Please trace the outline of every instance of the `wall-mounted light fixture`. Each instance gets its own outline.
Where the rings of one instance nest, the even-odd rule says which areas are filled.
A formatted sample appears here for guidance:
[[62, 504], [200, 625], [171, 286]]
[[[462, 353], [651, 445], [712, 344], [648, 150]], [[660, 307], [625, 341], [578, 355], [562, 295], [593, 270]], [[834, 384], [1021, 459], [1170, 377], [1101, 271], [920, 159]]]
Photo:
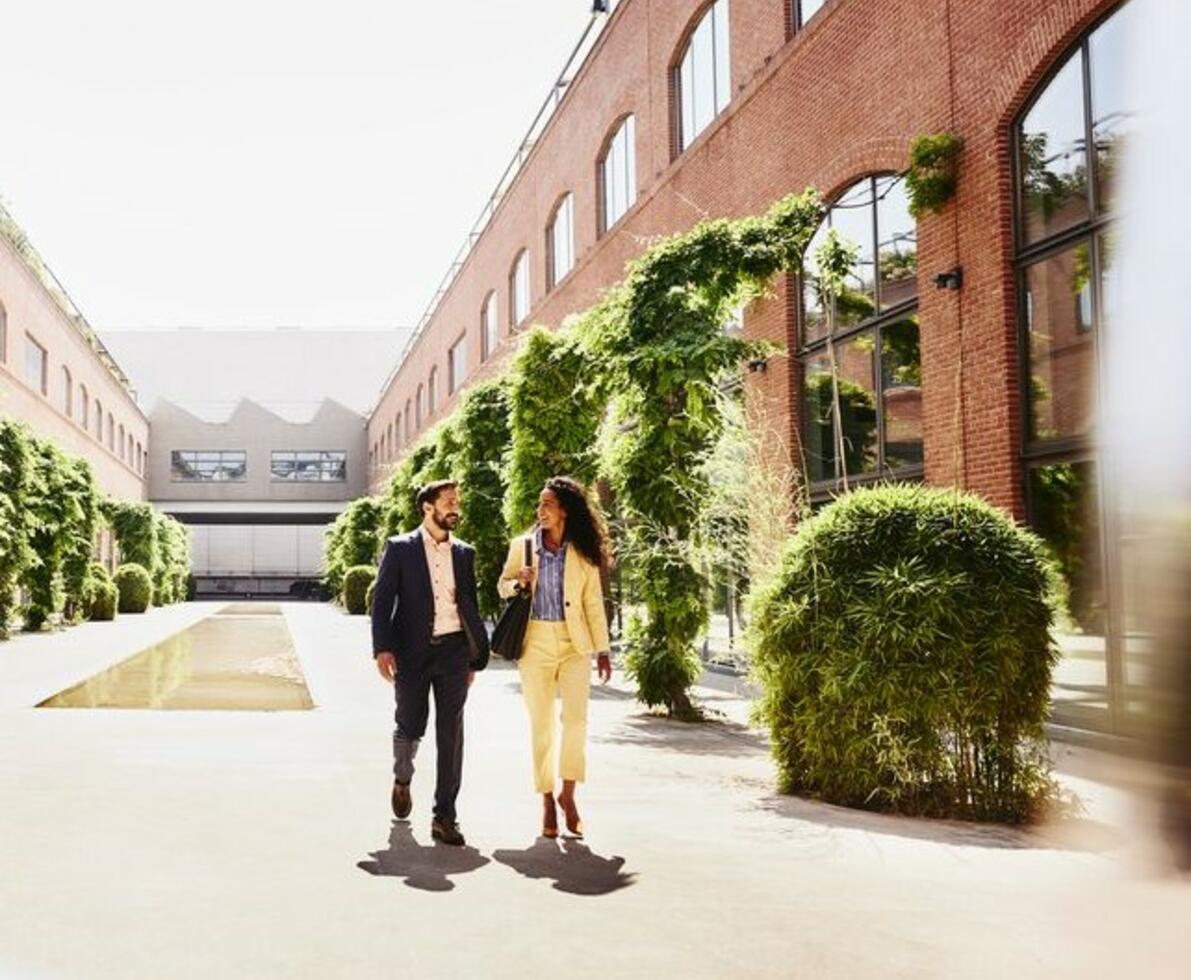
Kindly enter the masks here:
[[768, 357], [757, 357], [749, 360], [747, 363], [748, 370], [752, 373], [765, 372], [767, 368]]
[[943, 289], [957, 290], [961, 288], [963, 284], [963, 268], [958, 266], [950, 271], [938, 274], [934, 277], [933, 281], [936, 288]]
[[592, 14], [603, 13], [607, 13], [609, 8], [609, 0], [593, 0], [592, 7]]

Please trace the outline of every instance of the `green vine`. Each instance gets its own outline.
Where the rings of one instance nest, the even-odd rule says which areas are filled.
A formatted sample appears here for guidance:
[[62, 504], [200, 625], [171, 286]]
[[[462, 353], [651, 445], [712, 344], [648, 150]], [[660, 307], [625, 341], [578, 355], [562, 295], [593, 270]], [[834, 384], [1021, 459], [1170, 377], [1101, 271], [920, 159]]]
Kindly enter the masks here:
[[957, 182], [958, 161], [963, 147], [963, 140], [958, 136], [947, 131], [934, 134], [921, 134], [912, 140], [910, 148], [910, 166], [905, 179], [909, 199], [907, 208], [916, 219], [928, 211], [939, 213], [955, 193]]
[[24, 426], [0, 417], [0, 638], [7, 637], [10, 623], [15, 611], [17, 588], [32, 556], [28, 540], [28, 520], [27, 502], [30, 479], [30, 435]]

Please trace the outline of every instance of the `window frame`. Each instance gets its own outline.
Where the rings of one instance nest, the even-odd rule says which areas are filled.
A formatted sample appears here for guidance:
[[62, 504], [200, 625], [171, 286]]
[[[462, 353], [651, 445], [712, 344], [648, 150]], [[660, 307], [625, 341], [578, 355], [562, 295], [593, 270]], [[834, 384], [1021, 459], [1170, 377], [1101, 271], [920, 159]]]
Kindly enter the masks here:
[[[26, 343], [24, 376], [25, 384], [48, 399], [49, 352], [29, 331], [25, 331]], [[31, 383], [29, 356], [33, 347], [40, 351], [41, 358], [39, 383], [35, 386]]]
[[[551, 291], [567, 278], [574, 269], [576, 260], [574, 210], [574, 193], [568, 190], [558, 198], [551, 213], [546, 229], [545, 239], [547, 291]], [[558, 236], [558, 222], [565, 212], [568, 228], [567, 243], [568, 263], [564, 269], [559, 269]]]
[[[211, 450], [189, 449], [175, 449], [170, 451], [170, 482], [188, 484], [229, 483], [245, 483], [248, 479], [248, 457], [247, 450]], [[243, 463], [243, 475], [236, 477], [229, 477], [221, 479], [191, 479], [178, 477], [178, 458], [187, 454], [196, 456], [205, 455], [213, 455], [221, 457], [217, 462], [221, 466], [225, 465], [223, 457], [239, 457]], [[194, 459], [191, 463], [208, 462], [212, 461]]]
[[[875, 471], [870, 473], [847, 474], [849, 487], [885, 482], [919, 482], [925, 477], [925, 461], [893, 471], [888, 468], [886, 457], [885, 432], [884, 334], [886, 329], [912, 315], [917, 317], [920, 307], [918, 275], [915, 271], [915, 296], [882, 310], [879, 261], [881, 244], [878, 223], [879, 204], [882, 199], [877, 196], [877, 181], [891, 176], [902, 182], [906, 175], [892, 171], [873, 171], [847, 183], [825, 208], [823, 220], [816, 230], [828, 225], [831, 209], [863, 181], [870, 182], [870, 201], [865, 205], [871, 213], [871, 231], [874, 262], [874, 315], [807, 343], [805, 339], [805, 256], [796, 273], [796, 301], [793, 305], [796, 313], [796, 372], [798, 387], [798, 436], [800, 444], [806, 445], [806, 393], [804, 389], [804, 364], [807, 359], [826, 351], [829, 339], [837, 350], [861, 334], [871, 333], [874, 339], [873, 360], [873, 386], [875, 399], [877, 460]], [[844, 488], [837, 458], [835, 476], [812, 481], [807, 473], [808, 491], [811, 503], [816, 504], [832, 498]], [[919, 366], [921, 370], [921, 324], [919, 320]], [[834, 418], [833, 427], [841, 423]]]
[[[344, 450], [326, 450], [296, 449], [282, 450], [272, 449], [270, 453], [270, 483], [301, 484], [345, 483], [347, 479], [348, 452]], [[319, 458], [313, 461], [318, 464], [317, 469], [310, 471], [318, 474], [318, 479], [304, 479], [297, 475], [302, 471], [297, 468], [298, 462], [312, 462], [308, 460], [299, 460], [299, 456], [314, 456]], [[278, 462], [290, 462], [294, 464], [291, 470], [292, 476], [278, 475]], [[327, 476], [328, 471], [343, 474], [336, 476]], [[335, 469], [329, 470], [327, 464], [332, 464]], [[283, 457], [292, 457], [288, 460]]]
[[[730, 0], [710, 0], [691, 21], [670, 68], [670, 88], [672, 95], [672, 160], [680, 157], [697, 141], [732, 104], [733, 96], [731, 42], [732, 36]], [[692, 58], [691, 74], [694, 91], [699, 88], [694, 76], [694, 47], [696, 36], [710, 17], [711, 23], [712, 60], [711, 64], [713, 112], [705, 124], [692, 133], [687, 135], [684, 123], [685, 108], [682, 75], [689, 53]], [[723, 103], [719, 104], [720, 94], [720, 77], [719, 40], [715, 25], [719, 4], [726, 5], [723, 20], [726, 30], [726, 58], [724, 68], [726, 79], [726, 90]], [[694, 125], [695, 102], [693, 90], [691, 113]]]
[[[510, 269], [508, 280], [509, 288], [509, 301], [510, 331], [515, 331], [528, 319], [531, 307], [531, 298], [529, 256], [529, 248], [522, 248], [515, 257]], [[525, 310], [518, 312], [518, 295], [521, 287], [519, 281], [522, 277], [524, 281], [524, 288]]]
[[[448, 398], [454, 396], [462, 387], [468, 377], [467, 360], [468, 351], [467, 346], [468, 336], [466, 330], [458, 335], [455, 341], [448, 349], [448, 387], [447, 394]], [[461, 348], [461, 374], [456, 377], [456, 354]]]
[[[629, 111], [617, 119], [604, 141], [597, 159], [596, 171], [597, 189], [597, 237], [601, 237], [618, 224], [635, 207], [639, 194], [636, 160], [636, 132], [635, 113]], [[624, 209], [614, 217], [610, 217], [609, 200], [609, 184], [607, 174], [607, 160], [615, 153], [616, 143], [623, 133], [625, 134], [625, 176], [631, 186], [626, 188]]]
[[499, 306], [497, 298], [497, 290], [491, 289], [486, 295], [481, 307], [480, 317], [481, 339], [481, 363], [486, 362], [496, 351], [500, 346], [499, 323]]

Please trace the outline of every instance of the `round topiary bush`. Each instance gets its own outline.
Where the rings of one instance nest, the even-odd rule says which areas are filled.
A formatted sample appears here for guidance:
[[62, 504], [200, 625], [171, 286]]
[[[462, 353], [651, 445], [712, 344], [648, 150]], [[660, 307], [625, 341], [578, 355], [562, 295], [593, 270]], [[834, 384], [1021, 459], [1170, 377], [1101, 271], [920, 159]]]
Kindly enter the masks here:
[[369, 584], [365, 594], [365, 610], [366, 614], [371, 615], [373, 608], [373, 603], [375, 588], [375, 577]]
[[134, 563], [127, 563], [119, 566], [116, 570], [113, 579], [119, 595], [118, 606], [119, 613], [144, 613], [150, 605], [153, 593], [153, 584], [149, 572], [141, 565]]
[[116, 617], [119, 598], [119, 592], [115, 584], [109, 580], [95, 582], [92, 588], [88, 613], [89, 619], [93, 621], [113, 621]]
[[376, 568], [369, 565], [357, 565], [348, 569], [344, 576], [343, 593], [343, 601], [348, 613], [354, 615], [364, 614], [367, 609], [367, 596], [369, 588], [376, 576]]
[[786, 546], [778, 571], [753, 600], [752, 643], [755, 673], [764, 690], [757, 712], [769, 725], [783, 791], [806, 794], [842, 805], [923, 815], [1014, 821], [1029, 820], [1054, 793], [1043, 742], [1051, 673], [1058, 654], [1051, 638], [1050, 567], [1041, 542], [985, 501], [953, 491], [897, 484], [846, 494], [803, 523]]

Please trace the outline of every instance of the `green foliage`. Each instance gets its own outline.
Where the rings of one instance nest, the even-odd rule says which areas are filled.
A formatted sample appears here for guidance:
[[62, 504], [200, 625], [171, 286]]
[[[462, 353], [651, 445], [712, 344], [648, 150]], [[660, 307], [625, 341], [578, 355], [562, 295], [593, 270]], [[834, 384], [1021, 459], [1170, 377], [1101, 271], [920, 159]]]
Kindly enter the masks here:
[[159, 548], [159, 558], [154, 576], [155, 604], [163, 605], [181, 602], [187, 599], [187, 581], [190, 569], [190, 530], [170, 516], [156, 512], [154, 517]]
[[598, 467], [597, 435], [605, 413], [606, 397], [597, 387], [603, 373], [575, 333], [553, 333], [537, 326], [528, 333], [514, 364], [508, 396], [510, 441], [504, 516], [509, 529], [520, 532], [534, 522], [539, 493], [548, 478], [567, 474], [588, 485], [595, 479]]
[[84, 460], [77, 458], [67, 458], [63, 475], [65, 488], [66, 518], [63, 529], [61, 568], [63, 590], [65, 595], [64, 618], [69, 622], [77, 622], [85, 616], [91, 598], [92, 554], [101, 521], [100, 515], [101, 499], [90, 465]]
[[511, 442], [509, 418], [510, 383], [506, 380], [481, 382], [466, 391], [456, 417], [458, 422], [459, 453], [453, 474], [461, 482], [462, 516], [458, 530], [459, 536], [475, 547], [479, 607], [482, 615], [495, 619], [501, 608], [496, 586], [507, 552], [509, 532], [503, 511], [506, 488], [503, 464]]
[[153, 592], [153, 581], [147, 569], [138, 563], [124, 563], [117, 568], [114, 577], [114, 582], [119, 594], [118, 609], [120, 613], [144, 613], [151, 604]]
[[373, 602], [375, 591], [375, 577], [369, 583], [365, 595], [365, 613], [370, 616], [373, 610]]
[[946, 131], [934, 134], [921, 134], [912, 140], [910, 148], [910, 166], [905, 179], [908, 198], [908, 210], [917, 219], [927, 211], [938, 213], [956, 192], [958, 162], [963, 146], [962, 138]]
[[140, 565], [153, 576], [161, 561], [158, 535], [159, 521], [155, 519], [155, 509], [148, 503], [110, 500], [104, 503], [104, 516], [115, 536], [122, 562]]
[[88, 618], [93, 621], [113, 621], [116, 617], [119, 598], [119, 592], [116, 585], [110, 580], [95, 581], [89, 597], [88, 610]]
[[788, 543], [778, 573], [754, 599], [751, 633], [755, 672], [764, 690], [758, 714], [768, 723], [783, 788], [844, 805], [925, 815], [1018, 821], [1031, 818], [1055, 791], [1045, 763], [1043, 725], [1048, 710], [1050, 677], [1057, 655], [1050, 635], [1049, 564], [1041, 542], [990, 505], [970, 494], [899, 484], [846, 493], [801, 526]]
[[31, 478], [30, 467], [30, 436], [25, 426], [0, 417], [0, 638], [6, 637], [15, 608], [16, 590], [33, 556], [29, 546], [27, 500]]
[[[797, 265], [824, 212], [816, 193], [809, 191], [780, 200], [765, 216], [702, 222], [688, 233], [663, 240], [630, 264], [624, 284], [609, 291], [581, 320], [577, 332], [590, 365], [599, 364], [599, 385], [614, 398], [613, 426], [606, 463], [627, 530], [624, 550], [633, 593], [642, 599], [644, 615], [633, 620], [628, 631], [626, 665], [643, 701], [685, 716], [693, 712], [686, 691], [699, 670], [694, 641], [707, 626], [707, 583], [697, 549], [700, 514], [710, 490], [707, 462], [722, 432], [726, 410], [723, 381], [746, 360], [771, 353], [771, 346], [748, 342], [722, 329], [735, 309], [763, 293], [776, 273]], [[513, 439], [517, 446], [519, 424], [514, 407]]]
[[25, 629], [38, 632], [61, 607], [63, 598], [60, 577], [63, 555], [70, 535], [71, 503], [67, 488], [67, 458], [51, 443], [35, 439], [30, 452], [31, 478], [26, 502], [29, 532], [29, 543], [33, 556], [25, 571], [22, 583], [28, 593], [28, 603], [23, 611]]
[[324, 580], [328, 588], [336, 595], [342, 593], [344, 577], [349, 569], [358, 565], [373, 565], [377, 562], [379, 549], [379, 531], [382, 514], [382, 500], [375, 497], [363, 497], [351, 502], [337, 518], [328, 532], [325, 543], [325, 567]]
[[437, 477], [430, 475], [441, 470], [436, 464], [437, 441], [424, 440], [409, 452], [393, 472], [384, 494], [382, 508], [381, 540], [412, 530], [422, 522], [423, 518], [415, 500], [417, 493], [424, 484]]
[[365, 613], [367, 608], [367, 595], [369, 588], [375, 580], [377, 570], [374, 565], [357, 565], [348, 569], [344, 575], [342, 596], [344, 605], [348, 613], [354, 615], [360, 615]]

